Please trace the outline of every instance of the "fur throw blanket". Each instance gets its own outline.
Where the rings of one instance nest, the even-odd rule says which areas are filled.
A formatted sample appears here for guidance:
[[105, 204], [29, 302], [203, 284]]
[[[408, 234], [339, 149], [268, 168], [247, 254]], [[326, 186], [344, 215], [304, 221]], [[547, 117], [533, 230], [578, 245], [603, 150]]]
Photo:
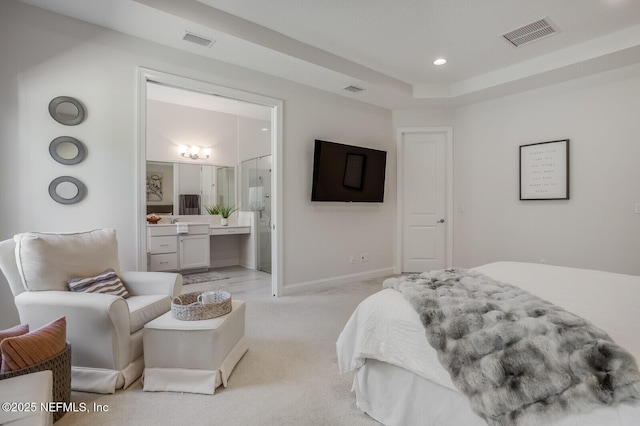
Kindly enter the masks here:
[[597, 407], [612, 405], [622, 402], [638, 403], [640, 399], [640, 373], [632, 355], [614, 343], [606, 333], [585, 320], [514, 286], [496, 281], [475, 271], [460, 269], [448, 269], [387, 280], [385, 286], [398, 289], [417, 311], [425, 328], [428, 341], [436, 350], [440, 361], [458, 389], [469, 397], [472, 410], [491, 425], [541, 425], [569, 414], [587, 412]]

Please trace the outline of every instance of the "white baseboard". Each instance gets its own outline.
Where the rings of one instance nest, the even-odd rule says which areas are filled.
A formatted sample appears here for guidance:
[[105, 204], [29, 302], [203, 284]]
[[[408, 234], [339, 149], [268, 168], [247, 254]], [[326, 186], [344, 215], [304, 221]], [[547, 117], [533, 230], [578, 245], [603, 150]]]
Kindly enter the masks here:
[[285, 285], [283, 289], [284, 295], [290, 295], [303, 292], [335, 287], [351, 283], [358, 282], [370, 279], [393, 275], [394, 273], [394, 267], [387, 267], [385, 268], [353, 274], [346, 275], [317, 280]]

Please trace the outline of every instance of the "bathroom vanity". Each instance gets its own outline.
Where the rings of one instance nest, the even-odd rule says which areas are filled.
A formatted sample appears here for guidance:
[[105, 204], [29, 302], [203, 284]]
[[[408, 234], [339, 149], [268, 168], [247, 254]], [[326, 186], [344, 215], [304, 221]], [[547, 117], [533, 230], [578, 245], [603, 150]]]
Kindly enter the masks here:
[[256, 269], [256, 246], [254, 228], [255, 215], [251, 212], [240, 212], [239, 217], [227, 226], [221, 226], [216, 220], [211, 220], [207, 223], [183, 221], [179, 219], [177, 223], [147, 224], [147, 246], [148, 260], [147, 271], [189, 271], [235, 265], [240, 265], [250, 269]]

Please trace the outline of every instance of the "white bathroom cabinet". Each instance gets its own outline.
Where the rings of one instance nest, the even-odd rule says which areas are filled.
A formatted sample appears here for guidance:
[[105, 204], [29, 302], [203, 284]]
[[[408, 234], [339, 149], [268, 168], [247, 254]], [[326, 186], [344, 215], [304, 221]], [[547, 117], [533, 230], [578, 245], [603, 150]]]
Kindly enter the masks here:
[[210, 229], [208, 224], [188, 224], [186, 233], [178, 233], [177, 225], [148, 225], [147, 230], [147, 245], [149, 254], [148, 265], [148, 271], [178, 271], [192, 269], [210, 268]]
[[190, 235], [177, 237], [179, 238], [179, 266], [181, 270], [187, 269], [204, 268], [209, 268], [210, 262], [210, 250], [209, 233], [205, 235]]

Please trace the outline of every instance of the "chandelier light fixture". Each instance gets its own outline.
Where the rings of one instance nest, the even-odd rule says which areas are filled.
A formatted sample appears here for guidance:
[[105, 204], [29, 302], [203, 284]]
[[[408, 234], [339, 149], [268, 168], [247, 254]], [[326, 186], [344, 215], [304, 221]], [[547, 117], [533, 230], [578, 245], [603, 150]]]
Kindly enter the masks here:
[[178, 152], [182, 157], [189, 158], [193, 160], [202, 159], [207, 159], [210, 157], [212, 150], [211, 148], [202, 148], [198, 146], [192, 146], [180, 145], [178, 148]]

